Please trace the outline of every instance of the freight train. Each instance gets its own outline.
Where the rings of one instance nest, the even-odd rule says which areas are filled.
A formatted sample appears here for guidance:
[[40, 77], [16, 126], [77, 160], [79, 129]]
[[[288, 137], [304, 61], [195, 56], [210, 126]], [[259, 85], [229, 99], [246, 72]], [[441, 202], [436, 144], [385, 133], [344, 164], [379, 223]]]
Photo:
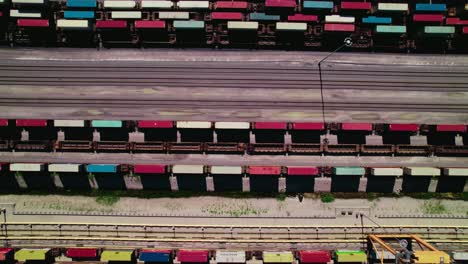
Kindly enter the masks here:
[[467, 0], [445, 1], [432, 1], [420, 0], [412, 2], [383, 0], [362, 1], [288, 0], [211, 1], [207, 0], [67, 0], [1, 0], [0, 5], [0, 35], [4, 44], [17, 45], [75, 46], [98, 47], [116, 45], [127, 45], [139, 47], [158, 46], [174, 46], [264, 48], [310, 49], [321, 50], [333, 50], [342, 44], [344, 39], [348, 37], [352, 39], [352, 48], [359, 50], [380, 50], [436, 52], [456, 52], [460, 53], [468, 51], [468, 4]]
[[173, 154], [182, 153], [272, 155], [368, 155], [391, 156], [395, 155], [406, 156], [468, 156], [468, 134], [466, 125], [379, 124], [361, 123], [267, 122], [217, 122], [195, 121], [169, 121], [151, 120], [129, 121], [107, 120], [10, 120], [2, 119], [0, 123], [0, 151], [33, 152], [110, 152], [133, 153], [164, 153]]

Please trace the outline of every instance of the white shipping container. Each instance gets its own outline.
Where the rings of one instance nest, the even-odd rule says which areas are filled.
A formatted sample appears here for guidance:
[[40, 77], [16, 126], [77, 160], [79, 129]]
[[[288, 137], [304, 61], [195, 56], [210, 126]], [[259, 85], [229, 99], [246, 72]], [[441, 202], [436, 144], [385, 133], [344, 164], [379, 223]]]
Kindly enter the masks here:
[[303, 31], [307, 30], [307, 23], [294, 22], [288, 23], [290, 22], [277, 22], [276, 25], [276, 29], [279, 30], [292, 30]]
[[375, 176], [402, 176], [403, 174], [403, 169], [401, 168], [371, 168], [371, 174]]
[[204, 165], [173, 165], [172, 170], [173, 173], [176, 174], [203, 174], [204, 172]]
[[440, 170], [439, 168], [429, 167], [408, 167], [404, 168], [405, 175], [406, 174], [413, 176], [440, 176]]
[[[58, 19], [57, 22], [57, 28], [88, 28], [89, 24], [88, 20], [72, 20]], [[54, 126], [57, 126], [56, 119], [54, 122]], [[83, 120], [83, 125], [77, 127], [82, 127], [84, 126], [84, 122]], [[79, 124], [79, 121], [75, 123]], [[72, 121], [77, 121], [75, 120], [69, 120]]]
[[211, 174], [242, 174], [242, 167], [240, 166], [211, 166]]
[[159, 12], [159, 19], [189, 19], [189, 12]]
[[80, 172], [80, 170], [81, 164], [49, 164], [48, 167], [48, 171], [51, 172]]
[[383, 11], [407, 11], [408, 9], [408, 4], [406, 3], [378, 3], [378, 10]]
[[216, 250], [216, 262], [219, 263], [245, 263], [246, 261], [246, 256], [245, 251], [227, 251], [221, 250], [223, 251], [218, 250], [217, 252]]
[[43, 171], [44, 167], [44, 164], [36, 163], [14, 163], [10, 164], [10, 171], [35, 172]]
[[41, 13], [39, 12], [21, 12], [18, 10], [10, 10], [10, 17], [18, 17], [35, 18], [41, 18]]
[[177, 124], [177, 128], [190, 128], [203, 129], [207, 129], [211, 128], [211, 122], [197, 121], [178, 121]]
[[12, 3], [19, 4], [43, 4], [44, 2], [44, 0], [12, 0]]
[[[215, 128], [218, 129], [249, 129], [250, 127], [250, 123], [248, 122], [215, 122]], [[258, 23], [256, 22], [255, 22], [257, 26], [258, 28]], [[229, 23], [228, 26], [229, 28]]]
[[453, 259], [457, 261], [468, 261], [468, 252], [453, 252]]
[[111, 0], [107, 0], [105, 1], [104, 2], [104, 7], [107, 8], [134, 8], [136, 5], [135, 1], [125, 1]]
[[209, 7], [209, 1], [180, 1], [176, 3], [179, 8], [192, 9], [208, 9]]
[[111, 13], [112, 19], [141, 19], [142, 15], [143, 14], [139, 11], [112, 11]]
[[171, 1], [153, 1], [151, 0], [147, 1], [143, 0], [141, 5], [143, 9], [144, 8], [168, 8], [166, 9], [172, 8], [173, 4], [173, 2]]
[[[84, 127], [85, 120], [54, 120], [54, 126], [57, 127]], [[78, 20], [77, 21], [86, 21], [88, 20]], [[67, 21], [71, 21], [73, 20], [67, 20]], [[72, 21], [76, 21], [76, 20], [74, 20]]]
[[[259, 25], [258, 22], [246, 21], [228, 21], [228, 30], [231, 29], [244, 29], [257, 30]], [[219, 123], [247, 123], [249, 126], [249, 123], [247, 122], [216, 122]]]
[[449, 176], [468, 176], [468, 168], [444, 168], [443, 171], [444, 175]]
[[355, 22], [355, 18], [353, 17], [343, 17], [339, 15], [329, 15], [325, 16], [325, 21], [328, 23], [353, 23]]

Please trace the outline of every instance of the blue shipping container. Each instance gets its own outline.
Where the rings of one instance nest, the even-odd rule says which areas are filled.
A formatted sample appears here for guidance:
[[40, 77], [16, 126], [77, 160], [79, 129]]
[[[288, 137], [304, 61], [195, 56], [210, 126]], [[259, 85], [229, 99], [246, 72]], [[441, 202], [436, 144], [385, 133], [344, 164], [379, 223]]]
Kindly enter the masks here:
[[280, 16], [278, 15], [267, 15], [264, 13], [251, 13], [249, 14], [249, 18], [250, 20], [263, 21], [278, 21], [280, 20]]
[[94, 8], [98, 5], [96, 5], [96, 0], [67, 0], [67, 7], [85, 7]]
[[139, 259], [140, 261], [149, 262], [170, 262], [170, 255], [172, 255], [168, 252], [149, 252], [142, 251], [141, 253], [140, 251]]
[[416, 11], [446, 11], [446, 4], [429, 4], [419, 3], [421, 4], [416, 4]]
[[90, 19], [94, 18], [95, 14], [94, 11], [64, 11], [64, 18], [69, 19], [74, 19], [72, 18], [81, 19]]
[[87, 172], [94, 173], [116, 173], [119, 165], [115, 164], [88, 164], [86, 167]]
[[371, 16], [367, 17], [364, 17], [362, 20], [363, 23], [376, 24], [391, 24], [392, 22], [392, 18], [390, 17], [382, 17]]
[[313, 9], [331, 9], [334, 7], [334, 3], [331, 1], [304, 1], [303, 5], [306, 10], [308, 8]]

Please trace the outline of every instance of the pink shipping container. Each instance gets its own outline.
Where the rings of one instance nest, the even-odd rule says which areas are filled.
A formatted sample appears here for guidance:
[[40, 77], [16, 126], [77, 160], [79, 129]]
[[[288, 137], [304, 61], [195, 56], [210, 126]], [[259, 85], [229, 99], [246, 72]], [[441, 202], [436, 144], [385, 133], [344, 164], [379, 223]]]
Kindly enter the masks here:
[[445, 17], [441, 14], [417, 14], [413, 15], [413, 21], [418, 22], [443, 22], [444, 18]]
[[70, 248], [66, 250], [66, 256], [70, 258], [96, 258], [98, 255], [98, 250], [95, 248]]
[[319, 171], [317, 167], [287, 167], [288, 175], [318, 175]]
[[362, 10], [370, 10], [371, 8], [371, 3], [369, 2], [341, 2], [341, 8], [344, 9]]
[[134, 173], [139, 174], [137, 173], [146, 174], [144, 173], [151, 174], [164, 174], [166, 171], [166, 166], [164, 165], [143, 164], [136, 164], [138, 165], [134, 165]]
[[221, 9], [247, 9], [248, 5], [248, 3], [243, 1], [220, 1], [216, 2], [216, 8]]
[[343, 130], [360, 131], [372, 131], [372, 124], [370, 123], [342, 123], [341, 129]]
[[319, 18], [315, 15], [309, 15], [299, 14], [295, 14], [291, 16], [288, 16], [288, 21], [292, 21], [309, 22], [316, 22], [318, 19]]
[[280, 175], [281, 171], [281, 167], [279, 166], [250, 166], [249, 169], [249, 173], [252, 175]]
[[312, 123], [300, 122], [296, 122], [292, 124], [292, 129], [295, 130], [324, 130], [325, 128], [325, 124], [323, 123]]
[[123, 20], [100, 20], [96, 21], [96, 28], [109, 28], [107, 29], [114, 28], [126, 28], [127, 26], [127, 21]]
[[40, 120], [22, 119], [18, 119], [20, 120], [16, 120], [16, 126], [19, 127], [46, 127], [47, 125], [47, 120]]
[[[8, 261], [13, 260], [14, 249], [12, 248], [0, 248], [0, 261]], [[10, 258], [12, 259], [9, 259]]]
[[467, 129], [466, 125], [457, 125], [453, 124], [455, 125], [437, 125], [436, 130], [438, 132], [466, 132], [467, 130]]
[[295, 1], [287, 0], [266, 0], [265, 2], [265, 6], [268, 7], [285, 7], [294, 8], [296, 7], [296, 3]]
[[355, 30], [355, 26], [352, 24], [325, 24], [325, 31], [332, 31], [349, 32], [354, 32]]
[[6, 119], [0, 119], [0, 126], [8, 126], [8, 120]]
[[17, 25], [21, 27], [49, 27], [49, 21], [46, 19], [18, 19], [17, 21]]
[[300, 263], [327, 263], [331, 261], [331, 257], [329, 252], [327, 251], [299, 251], [299, 257]]
[[390, 124], [389, 127], [389, 131], [393, 131], [394, 132], [398, 131], [409, 132], [417, 132], [419, 129], [419, 125], [417, 124]]
[[459, 18], [446, 18], [446, 25], [468, 25], [468, 20], [462, 20]]
[[141, 121], [138, 121], [138, 127], [141, 128], [173, 128], [173, 121], [167, 121], [149, 120], [145, 120]]
[[468, 27], [463, 27], [463, 34], [468, 34]]
[[177, 258], [179, 262], [186, 263], [204, 263], [208, 261], [209, 250], [179, 250], [177, 254]]
[[139, 21], [135, 21], [135, 28], [149, 28], [164, 29], [166, 28], [166, 24], [165, 21], [155, 21], [137, 20]]
[[286, 128], [286, 122], [255, 122], [255, 129], [266, 129], [281, 130], [285, 130]]
[[242, 13], [238, 12], [212, 12], [211, 15], [211, 19], [216, 20], [242, 20], [243, 18], [243, 17]]

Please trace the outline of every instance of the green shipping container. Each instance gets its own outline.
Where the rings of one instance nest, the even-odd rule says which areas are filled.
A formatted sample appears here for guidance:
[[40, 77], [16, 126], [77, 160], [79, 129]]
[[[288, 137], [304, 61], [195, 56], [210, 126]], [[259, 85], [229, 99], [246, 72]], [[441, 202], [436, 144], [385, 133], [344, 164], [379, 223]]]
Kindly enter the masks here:
[[379, 33], [397, 33], [401, 34], [406, 33], [406, 26], [385, 25], [384, 25], [377, 25], [376, 28], [376, 32]]
[[451, 26], [425, 26], [424, 32], [430, 34], [454, 34], [455, 32], [455, 27]]
[[342, 250], [338, 250], [336, 251], [335, 252], [335, 261], [339, 263], [367, 263], [367, 257], [366, 253], [362, 251]]
[[358, 175], [360, 176], [365, 174], [365, 169], [361, 167], [334, 167], [333, 169], [333, 173], [336, 175]]
[[117, 128], [122, 127], [122, 121], [106, 120], [92, 120], [92, 124], [91, 122], [92, 127], [98, 127], [107, 128], [105, 127], [112, 128]]
[[173, 24], [176, 29], [204, 29], [204, 21], [174, 21], [174, 24]]

